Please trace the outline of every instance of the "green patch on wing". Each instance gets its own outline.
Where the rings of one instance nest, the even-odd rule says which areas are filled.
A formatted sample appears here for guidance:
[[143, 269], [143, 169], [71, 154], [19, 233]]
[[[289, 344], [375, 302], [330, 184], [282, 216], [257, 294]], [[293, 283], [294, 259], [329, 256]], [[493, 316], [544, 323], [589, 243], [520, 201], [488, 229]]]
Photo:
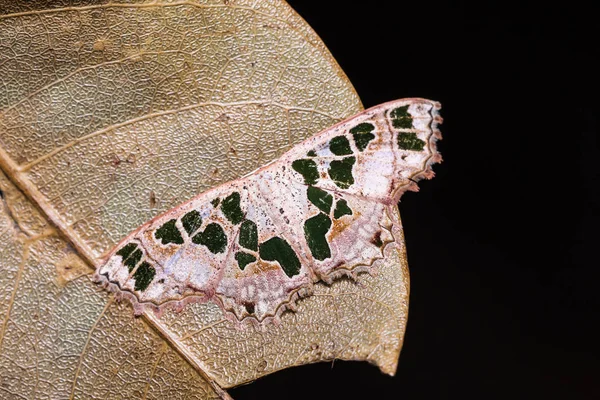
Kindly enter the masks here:
[[219, 205], [220, 202], [220, 198], [216, 198], [211, 201], [211, 205], [215, 208]]
[[138, 291], [142, 291], [146, 289], [149, 285], [153, 279], [156, 273], [155, 269], [149, 263], [144, 261], [140, 265], [132, 277], [136, 280], [135, 281], [134, 289]]
[[247, 265], [256, 261], [256, 257], [251, 254], [245, 253], [240, 251], [235, 254], [235, 258], [237, 262], [240, 269], [244, 270]]
[[133, 243], [128, 243], [128, 244], [124, 246], [119, 250], [115, 253], [120, 256], [121, 256], [123, 260], [127, 259], [137, 248], [137, 244]]
[[161, 240], [164, 245], [171, 243], [176, 244], [183, 244], [184, 242], [183, 238], [179, 230], [176, 226], [176, 219], [171, 219], [165, 223], [159, 228], [155, 232], [154, 234], [156, 238]]
[[226, 218], [233, 224], [236, 225], [241, 222], [244, 218], [244, 214], [240, 206], [240, 195], [238, 192], [234, 192], [228, 196], [224, 199], [222, 204], [221, 209]]
[[314, 258], [321, 261], [331, 256], [331, 252], [326, 237], [326, 235], [332, 224], [331, 219], [326, 215], [320, 212], [319, 214], [307, 220], [304, 225], [304, 231], [306, 240], [310, 250]]
[[129, 243], [115, 253], [122, 257], [122, 262], [127, 268], [130, 273], [141, 259], [143, 254], [142, 252], [135, 243]]
[[181, 219], [182, 224], [189, 237], [198, 229], [199, 229], [202, 223], [202, 218], [199, 212], [195, 210], [192, 210], [184, 215]]
[[354, 182], [352, 171], [353, 166], [356, 160], [354, 156], [350, 157], [346, 157], [340, 161], [338, 160], [331, 161], [329, 168], [328, 173], [330, 177], [339, 188], [345, 189], [349, 188]]
[[349, 130], [353, 136], [356, 146], [361, 152], [365, 150], [369, 143], [371, 141], [375, 138], [375, 134], [371, 133], [374, 129], [373, 125], [369, 123], [362, 123]]
[[315, 150], [311, 150], [307, 152], [307, 156], [309, 157], [313, 157], [317, 156], [317, 152], [316, 154]]
[[397, 129], [408, 129], [412, 128], [412, 124], [413, 118], [408, 112], [408, 105], [399, 107], [391, 111], [390, 116], [392, 120], [393, 127]]
[[260, 245], [259, 255], [262, 260], [269, 261], [274, 261], [278, 262], [287, 276], [291, 278], [299, 273], [301, 265], [297, 255], [287, 241], [279, 237], [273, 237]]
[[345, 199], [341, 199], [336, 202], [336, 207], [334, 211], [334, 218], [337, 219], [345, 215], [351, 215], [353, 214], [351, 208], [347, 205], [347, 201]]
[[425, 142], [417, 137], [416, 133], [412, 132], [399, 132], [398, 135], [398, 144], [399, 148], [405, 150], [420, 151], [424, 149]]
[[319, 178], [319, 174], [318, 170], [317, 165], [313, 160], [305, 159], [299, 159], [292, 162], [292, 168], [303, 176], [305, 184], [311, 185], [316, 183]]
[[330, 212], [333, 201], [333, 196], [322, 189], [311, 186], [309, 186], [307, 190], [307, 196], [310, 202], [312, 203], [321, 210], [327, 213]]
[[196, 244], [200, 244], [205, 246], [214, 254], [221, 253], [225, 251], [227, 244], [227, 236], [223, 229], [219, 224], [215, 223], [211, 223], [206, 226], [205, 230], [197, 234], [192, 238], [192, 242]]
[[240, 231], [238, 241], [239, 245], [249, 250], [258, 251], [258, 234], [257, 227], [256, 223], [250, 220], [245, 220], [240, 227]]
[[361, 123], [356, 126], [350, 129], [350, 133], [354, 134], [363, 133], [369, 133], [373, 131], [374, 129], [374, 125], [370, 123]]
[[344, 155], [352, 154], [352, 149], [351, 151], [349, 140], [344, 136], [336, 136], [330, 140], [329, 144], [329, 148], [332, 153], [339, 156]]

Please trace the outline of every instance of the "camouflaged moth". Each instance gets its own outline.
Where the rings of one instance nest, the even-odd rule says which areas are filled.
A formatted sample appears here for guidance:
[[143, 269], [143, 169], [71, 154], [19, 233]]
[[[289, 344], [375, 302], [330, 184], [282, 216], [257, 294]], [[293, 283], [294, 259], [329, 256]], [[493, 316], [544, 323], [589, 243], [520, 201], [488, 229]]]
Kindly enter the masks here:
[[180, 308], [192, 301], [212, 301], [218, 304], [229, 318], [240, 321], [249, 318], [259, 322], [278, 317], [284, 309], [293, 308], [297, 298], [310, 295], [312, 285], [319, 280], [329, 283], [342, 276], [356, 277], [359, 272], [374, 273], [387, 245], [395, 240], [392, 234], [392, 209], [406, 190], [417, 190], [416, 181], [434, 176], [430, 165], [441, 160], [434, 143], [441, 136], [436, 126], [442, 121], [438, 115], [439, 103], [423, 99], [401, 99], [368, 109], [315, 135], [294, 147], [275, 161], [243, 177], [211, 189], [145, 223], [120, 242], [95, 273], [95, 279], [133, 302], [136, 315], [149, 308], [159, 312], [168, 305]]

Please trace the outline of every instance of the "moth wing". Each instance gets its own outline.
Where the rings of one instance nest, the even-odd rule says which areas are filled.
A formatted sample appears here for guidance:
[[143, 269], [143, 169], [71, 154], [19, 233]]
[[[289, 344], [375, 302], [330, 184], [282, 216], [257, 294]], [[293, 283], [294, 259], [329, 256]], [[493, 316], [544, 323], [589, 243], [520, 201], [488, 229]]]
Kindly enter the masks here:
[[123, 240], [107, 258], [107, 262], [97, 270], [96, 277], [132, 300], [138, 313], [148, 304], [159, 306], [168, 303], [182, 304], [189, 299], [214, 300], [239, 320], [251, 316], [259, 321], [279, 315], [282, 310], [293, 307], [296, 299], [310, 293], [313, 282], [320, 280], [329, 282], [342, 275], [354, 275], [360, 271], [372, 271], [374, 262], [383, 257], [386, 244], [393, 242], [391, 212], [403, 191], [413, 188], [416, 180], [434, 175], [429, 166], [439, 159], [435, 146], [440, 119], [437, 115], [438, 104], [427, 100], [409, 99], [388, 103], [365, 111], [299, 144], [276, 161], [244, 177], [210, 190], [146, 223]]

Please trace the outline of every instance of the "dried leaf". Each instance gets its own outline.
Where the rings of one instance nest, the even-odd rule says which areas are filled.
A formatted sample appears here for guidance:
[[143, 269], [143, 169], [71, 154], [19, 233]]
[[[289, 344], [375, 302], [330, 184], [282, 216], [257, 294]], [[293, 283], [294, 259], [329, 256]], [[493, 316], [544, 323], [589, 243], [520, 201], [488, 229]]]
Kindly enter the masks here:
[[[0, 9], [0, 154], [2, 200], [0, 208], [0, 394], [18, 398], [113, 397], [134, 398], [208, 398], [228, 396], [220, 388], [229, 388], [286, 367], [331, 359], [368, 360], [389, 374], [394, 374], [406, 320], [408, 284], [403, 238], [387, 249], [386, 259], [377, 276], [362, 275], [357, 282], [342, 279], [330, 285], [318, 284], [314, 295], [299, 302], [298, 311], [285, 313], [280, 324], [263, 329], [236, 329], [214, 304], [193, 304], [180, 313], [148, 314], [136, 319], [128, 303], [119, 304], [90, 280], [92, 270], [122, 237], [146, 220], [212, 186], [236, 178], [272, 160], [303, 139], [362, 109], [350, 83], [316, 35], [299, 16], [282, 1], [180, 1], [125, 4], [91, 0], [85, 1], [2, 3]], [[398, 214], [395, 234], [403, 237]]]

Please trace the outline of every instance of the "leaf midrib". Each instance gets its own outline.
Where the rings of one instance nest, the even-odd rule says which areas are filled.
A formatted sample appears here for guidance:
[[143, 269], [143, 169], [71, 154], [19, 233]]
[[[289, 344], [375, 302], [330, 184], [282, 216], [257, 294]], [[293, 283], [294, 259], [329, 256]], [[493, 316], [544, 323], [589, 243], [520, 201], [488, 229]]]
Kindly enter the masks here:
[[[63, 219], [57, 211], [46, 199], [36, 186], [19, 171], [19, 167], [1, 146], [0, 148], [0, 168], [21, 193], [35, 206], [44, 218], [54, 226], [61, 237], [74, 247], [79, 256], [90, 266], [95, 270], [104, 262], [97, 258], [89, 247]], [[219, 386], [214, 378], [203, 369], [200, 362], [185, 346], [172, 336], [170, 332], [162, 327], [150, 310], [146, 310], [142, 315], [144, 322], [167, 343], [200, 375], [223, 400], [231, 399], [227, 392]], [[75, 376], [71, 398], [73, 398], [76, 381]]]

